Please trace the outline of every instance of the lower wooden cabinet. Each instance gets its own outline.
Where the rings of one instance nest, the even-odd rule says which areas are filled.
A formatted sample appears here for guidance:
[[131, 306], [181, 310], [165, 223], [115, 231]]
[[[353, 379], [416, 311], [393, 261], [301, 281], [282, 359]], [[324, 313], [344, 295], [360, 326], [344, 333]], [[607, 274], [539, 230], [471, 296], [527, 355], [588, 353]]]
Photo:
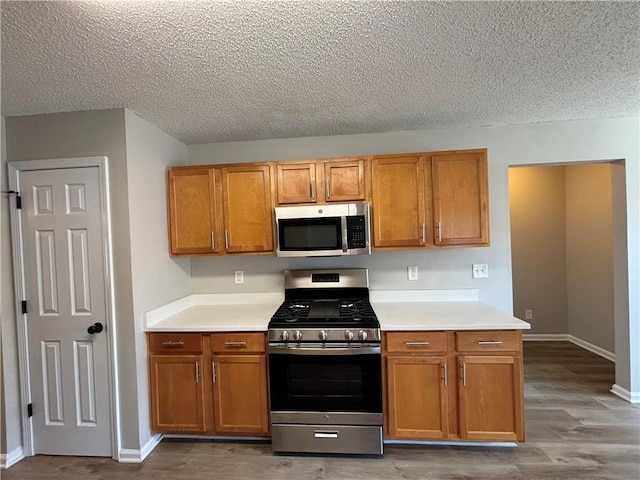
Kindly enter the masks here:
[[151, 355], [149, 359], [151, 395], [151, 422], [152, 430], [157, 432], [176, 433], [182, 432], [195, 433], [205, 433], [204, 398], [204, 390], [201, 376], [202, 356], [190, 355], [177, 355]]
[[442, 439], [486, 441], [524, 441], [524, 410], [521, 332], [517, 331], [473, 331], [469, 332], [386, 332], [385, 337], [385, 349], [384, 356], [386, 379], [385, 437], [391, 439], [434, 440]]
[[215, 432], [229, 434], [237, 433], [252, 434], [267, 434], [269, 430], [266, 360], [264, 355], [215, 355], [212, 362], [213, 372], [213, 399]]
[[197, 334], [178, 333], [170, 334], [150, 333], [148, 337], [151, 422], [152, 431], [160, 433], [203, 433], [214, 434], [267, 435], [269, 431], [269, 415], [265, 342], [265, 333], [243, 333]]
[[447, 386], [445, 382], [446, 365], [447, 357], [434, 357], [422, 356], [410, 357], [388, 357], [387, 362], [388, 407], [388, 436], [394, 438], [406, 438], [410, 439], [429, 438], [439, 439], [448, 438], [448, 422], [449, 414], [447, 394]]

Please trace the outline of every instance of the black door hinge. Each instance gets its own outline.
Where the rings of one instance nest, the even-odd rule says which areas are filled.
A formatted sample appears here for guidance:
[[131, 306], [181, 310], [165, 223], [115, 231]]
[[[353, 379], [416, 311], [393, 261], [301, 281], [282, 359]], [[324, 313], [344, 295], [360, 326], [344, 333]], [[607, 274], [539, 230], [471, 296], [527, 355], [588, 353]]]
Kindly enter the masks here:
[[17, 209], [21, 209], [21, 197], [20, 195], [16, 195], [16, 207]]
[[27, 405], [27, 413], [28, 417], [32, 417], [33, 415], [33, 407], [32, 403], [31, 403]]
[[28, 301], [24, 300], [21, 302], [21, 306], [22, 314], [26, 314], [27, 312], [27, 302]]

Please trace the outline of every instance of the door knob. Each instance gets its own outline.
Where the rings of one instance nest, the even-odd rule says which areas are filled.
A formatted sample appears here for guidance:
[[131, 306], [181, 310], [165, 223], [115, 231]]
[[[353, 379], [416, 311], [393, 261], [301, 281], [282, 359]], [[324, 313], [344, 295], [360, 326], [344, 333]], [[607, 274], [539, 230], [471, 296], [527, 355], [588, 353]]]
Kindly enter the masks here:
[[104, 328], [102, 324], [103, 323], [97, 322], [95, 324], [88, 327], [87, 332], [90, 334], [98, 334], [102, 332]]

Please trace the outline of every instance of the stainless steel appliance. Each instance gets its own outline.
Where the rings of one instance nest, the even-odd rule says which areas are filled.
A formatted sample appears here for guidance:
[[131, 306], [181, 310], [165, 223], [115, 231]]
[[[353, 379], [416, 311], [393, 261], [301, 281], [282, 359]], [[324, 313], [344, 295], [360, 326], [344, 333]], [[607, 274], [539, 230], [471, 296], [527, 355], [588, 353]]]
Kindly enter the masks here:
[[285, 300], [273, 316], [269, 324], [269, 369], [272, 433], [272, 448], [274, 452], [336, 453], [381, 455], [383, 451], [382, 426], [382, 399], [380, 337], [379, 322], [369, 302], [368, 273], [367, 269], [344, 269], [340, 270], [307, 270], [285, 271]]
[[275, 207], [276, 237], [276, 255], [283, 257], [324, 256], [356, 255], [372, 253], [369, 240], [370, 236], [369, 203], [350, 203], [325, 205]]

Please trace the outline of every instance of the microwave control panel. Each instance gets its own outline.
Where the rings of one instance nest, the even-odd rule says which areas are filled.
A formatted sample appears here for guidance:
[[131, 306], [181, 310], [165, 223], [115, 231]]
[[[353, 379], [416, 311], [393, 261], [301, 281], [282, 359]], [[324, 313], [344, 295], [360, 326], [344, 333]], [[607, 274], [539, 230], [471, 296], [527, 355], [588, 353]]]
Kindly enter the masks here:
[[366, 248], [367, 245], [365, 215], [357, 215], [355, 216], [349, 216], [346, 218], [347, 222], [347, 228], [348, 248], [351, 249]]

